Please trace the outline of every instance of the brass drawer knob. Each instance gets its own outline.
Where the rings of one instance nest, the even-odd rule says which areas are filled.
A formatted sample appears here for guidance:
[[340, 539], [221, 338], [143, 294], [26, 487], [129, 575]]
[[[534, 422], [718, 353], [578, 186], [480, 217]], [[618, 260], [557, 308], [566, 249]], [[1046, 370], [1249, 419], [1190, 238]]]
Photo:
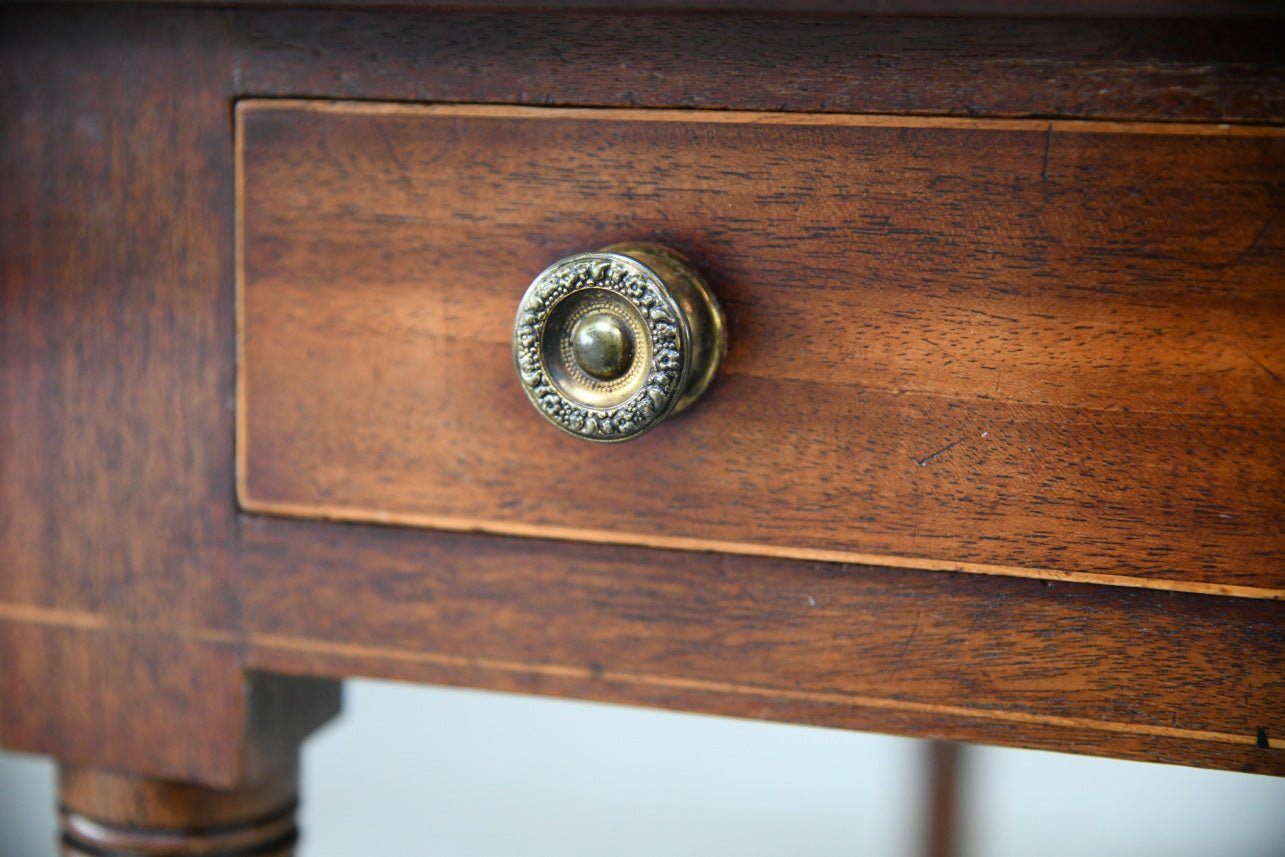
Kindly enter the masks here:
[[711, 382], [725, 347], [725, 322], [721, 309], [705, 281], [686, 259], [664, 248], [645, 244], [619, 244], [594, 252], [573, 255], [556, 262], [534, 279], [519, 304], [513, 335], [514, 358], [524, 391], [537, 410], [556, 426], [575, 436], [596, 442], [619, 442], [639, 437], [698, 398]]

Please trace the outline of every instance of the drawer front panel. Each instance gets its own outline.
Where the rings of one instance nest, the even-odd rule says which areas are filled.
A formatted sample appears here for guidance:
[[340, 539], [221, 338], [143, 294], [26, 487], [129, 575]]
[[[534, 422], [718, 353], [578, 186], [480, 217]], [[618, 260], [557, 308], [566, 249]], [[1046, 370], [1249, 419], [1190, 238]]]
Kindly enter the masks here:
[[[1285, 592], [1285, 298], [1280, 211], [1285, 142], [1280, 130], [881, 117], [244, 101], [237, 109], [241, 351], [238, 439], [241, 504], [252, 512], [1080, 580], [1269, 597]], [[641, 439], [617, 446], [596, 446], [562, 435], [529, 406], [517, 381], [510, 347], [514, 309], [533, 275], [566, 254], [641, 239], [686, 253], [708, 277], [729, 318], [729, 351], [712, 389], [691, 409]]]

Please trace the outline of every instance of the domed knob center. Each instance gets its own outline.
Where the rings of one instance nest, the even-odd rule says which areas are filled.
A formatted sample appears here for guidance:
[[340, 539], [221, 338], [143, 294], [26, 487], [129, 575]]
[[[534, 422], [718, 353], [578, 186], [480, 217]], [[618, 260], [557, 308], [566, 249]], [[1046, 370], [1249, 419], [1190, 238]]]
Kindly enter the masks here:
[[631, 366], [634, 348], [630, 330], [624, 322], [609, 312], [596, 311], [585, 314], [575, 325], [572, 331], [572, 353], [576, 363], [584, 372], [599, 380], [612, 381], [624, 375]]

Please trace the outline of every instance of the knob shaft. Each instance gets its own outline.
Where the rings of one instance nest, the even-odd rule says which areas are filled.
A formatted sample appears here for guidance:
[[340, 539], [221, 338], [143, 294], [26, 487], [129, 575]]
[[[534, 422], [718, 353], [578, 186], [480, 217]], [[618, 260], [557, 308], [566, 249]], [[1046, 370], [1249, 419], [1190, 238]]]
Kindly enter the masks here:
[[595, 442], [619, 442], [636, 438], [691, 404], [711, 383], [725, 348], [725, 320], [708, 284], [684, 257], [665, 248], [647, 244], [617, 244], [596, 252], [572, 255], [553, 264], [532, 282], [519, 305], [513, 335], [514, 358], [525, 393], [539, 412], [566, 433]]

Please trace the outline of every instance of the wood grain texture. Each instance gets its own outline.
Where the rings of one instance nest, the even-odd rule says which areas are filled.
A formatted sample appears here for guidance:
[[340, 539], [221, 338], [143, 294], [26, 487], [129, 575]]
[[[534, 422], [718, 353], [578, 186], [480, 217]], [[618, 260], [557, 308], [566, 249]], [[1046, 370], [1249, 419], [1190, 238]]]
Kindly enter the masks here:
[[[1285, 303], [1278, 187], [1285, 169], [1285, 131], [975, 120], [287, 103], [242, 103], [242, 504], [255, 511], [724, 551], [847, 560], [1274, 597], [1285, 591]], [[605, 448], [562, 436], [528, 406], [514, 377], [510, 341], [513, 310], [529, 279], [561, 255], [625, 240], [653, 240], [684, 252], [707, 274], [729, 318], [729, 351], [713, 388], [695, 408], [637, 442]]]
[[[159, 777], [230, 787], [293, 758], [303, 734], [337, 710], [334, 683], [246, 681], [236, 641], [239, 623], [234, 564], [233, 424], [234, 328], [232, 257], [233, 181], [229, 107], [233, 81], [230, 14], [223, 12], [9, 7], [0, 12], [0, 269], [0, 723], [0, 734], [11, 749], [51, 754], [75, 764], [113, 766]], [[278, 723], [263, 723], [264, 707], [282, 716]]]
[[228, 346], [233, 337], [231, 153], [226, 111], [231, 87], [230, 18], [226, 14], [193, 12], [175, 17], [110, 11], [38, 15], [7, 11], [3, 50], [4, 74], [0, 241], [4, 258], [0, 318], [4, 373], [0, 396], [0, 510], [0, 544], [5, 545], [0, 600], [72, 608], [183, 626], [229, 629], [236, 623], [229, 555], [235, 529], [229, 493], [234, 362]]
[[64, 766], [59, 773], [59, 813], [63, 831], [62, 852], [65, 857], [96, 856], [106, 853], [119, 857], [150, 855], [220, 855], [224, 857], [290, 857], [298, 836], [294, 815], [298, 800], [298, 772], [294, 766], [273, 772], [252, 786], [231, 790], [215, 790], [187, 784], [151, 780], [117, 772]]
[[1285, 122], [1285, 25], [1280, 21], [1123, 21], [849, 18], [766, 15], [686, 15], [368, 11], [278, 10], [237, 11], [238, 92], [245, 95], [604, 106], [630, 106], [988, 116], [1088, 117], [1202, 121]]
[[1126, 590], [1120, 588], [744, 557], [732, 557], [364, 526], [258, 519], [243, 524], [248, 660], [256, 668], [322, 676], [362, 675], [669, 707], [684, 710], [1285, 774], [1285, 625], [1280, 602]]

